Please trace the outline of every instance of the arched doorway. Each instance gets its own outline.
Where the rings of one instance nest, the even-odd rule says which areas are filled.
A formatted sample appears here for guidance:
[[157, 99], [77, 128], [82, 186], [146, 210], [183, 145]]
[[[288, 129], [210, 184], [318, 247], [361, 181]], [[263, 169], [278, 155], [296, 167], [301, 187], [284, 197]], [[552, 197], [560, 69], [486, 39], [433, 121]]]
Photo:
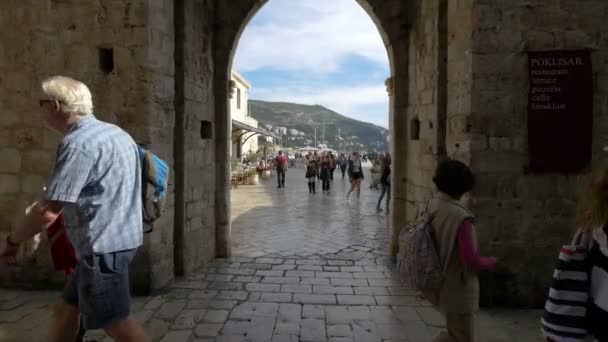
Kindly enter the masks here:
[[[230, 132], [229, 106], [228, 102], [229, 82], [235, 52], [238, 41], [245, 28], [251, 19], [267, 1], [257, 1], [238, 8], [218, 8], [219, 11], [238, 10], [238, 15], [234, 11], [231, 15], [234, 20], [219, 28], [218, 36], [223, 38], [214, 48], [215, 71], [216, 127], [218, 143], [216, 145], [216, 164], [219, 171], [216, 175], [216, 184], [221, 187], [216, 190], [216, 255], [220, 257], [231, 256], [230, 194], [228, 189], [230, 164], [229, 158]], [[396, 34], [392, 38], [387, 32], [386, 27], [390, 21], [390, 15], [399, 15], [402, 11], [400, 2], [396, 1], [389, 7], [385, 7], [388, 2], [357, 0], [374, 22], [386, 47], [391, 71], [391, 81], [398, 71], [407, 72], [408, 71], [394, 66], [395, 52], [392, 41], [398, 38]], [[392, 136], [390, 149], [393, 155], [406, 145], [405, 141], [401, 141], [393, 121], [397, 101], [391, 100], [389, 109], [390, 115], [389, 128]], [[392, 212], [404, 213], [404, 210], [397, 209], [406, 201], [400, 201], [398, 194], [392, 202], [395, 208]], [[398, 167], [394, 177], [404, 179], [406, 168]], [[397, 153], [401, 156], [395, 156], [394, 165], [399, 165], [404, 162], [404, 153]], [[389, 83], [389, 94], [393, 94], [392, 89], [400, 84], [397, 80]], [[406, 100], [403, 95], [400, 100]], [[395, 189], [400, 189], [398, 184]], [[406, 50], [406, 46], [400, 48]]]

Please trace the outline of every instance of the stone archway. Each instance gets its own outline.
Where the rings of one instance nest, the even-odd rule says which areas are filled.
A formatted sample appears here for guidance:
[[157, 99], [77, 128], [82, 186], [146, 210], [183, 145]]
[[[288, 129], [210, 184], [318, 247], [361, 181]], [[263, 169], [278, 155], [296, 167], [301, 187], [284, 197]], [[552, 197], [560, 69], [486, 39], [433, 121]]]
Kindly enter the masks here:
[[[135, 1], [108, 2], [93, 0], [72, 1], [4, 2], [0, 5], [0, 40], [2, 47], [0, 90], [5, 94], [0, 111], [0, 239], [10, 230], [13, 215], [20, 212], [36, 197], [52, 167], [57, 138], [41, 127], [36, 104], [40, 80], [51, 74], [63, 74], [83, 80], [93, 91], [98, 118], [123, 126], [137, 141], [147, 145], [174, 166], [168, 210], [153, 233], [147, 235], [136, 261], [135, 284], [144, 293], [164, 287], [177, 275], [192, 273], [217, 256], [229, 256], [230, 227], [228, 177], [229, 124], [227, 107], [228, 73], [237, 39], [249, 19], [266, 2], [262, 0], [223, 1], [215, 0]], [[397, 227], [414, 216], [433, 191], [431, 176], [437, 160], [447, 154], [470, 164], [480, 179], [470, 202], [482, 228], [478, 237], [483, 251], [495, 253], [505, 261], [501, 275], [487, 280], [497, 285], [485, 297], [509, 304], [538, 305], [545, 294], [557, 248], [571, 236], [578, 190], [577, 177], [562, 174], [532, 175], [523, 171], [527, 158], [526, 133], [526, 50], [590, 49], [592, 53], [594, 88], [593, 167], [605, 157], [608, 98], [607, 58], [608, 42], [602, 25], [608, 5], [605, 0], [589, 0], [584, 8], [571, 1], [553, 2], [531, 1], [361, 0], [360, 4], [375, 21], [385, 41], [391, 62], [391, 79], [386, 83], [391, 92], [390, 123], [394, 159], [392, 227]], [[25, 266], [0, 274], [0, 282], [6, 286], [48, 286], [52, 272], [41, 256]], [[418, 140], [409, 140], [408, 122], [417, 117], [419, 128]], [[64, 277], [54, 277], [52, 282], [60, 285]]]
[[[216, 33], [223, 38], [214, 45], [215, 74], [216, 124], [218, 135], [216, 139], [222, 139], [216, 143], [216, 157], [221, 159], [216, 159], [217, 166], [222, 171], [216, 173], [216, 184], [221, 184], [224, 188], [228, 188], [228, 162], [227, 150], [230, 146], [229, 142], [230, 122], [228, 110], [228, 83], [232, 62], [238, 41], [244, 29], [255, 14], [267, 1], [249, 1], [248, 5], [233, 6], [225, 3], [217, 9], [220, 17], [229, 16], [233, 19], [218, 27]], [[396, 25], [402, 18], [404, 4], [400, 1], [388, 1], [356, 0], [370, 16], [376, 25], [387, 49], [392, 76], [387, 87], [388, 92], [393, 95], [394, 79], [406, 70], [395, 67], [395, 60], [404, 57], [405, 50], [394, 43], [406, 32], [400, 32], [406, 27]], [[216, 195], [216, 247], [217, 255], [221, 257], [230, 256], [230, 191], [218, 191]], [[391, 150], [404, 147], [407, 143], [394, 134], [391, 143]], [[404, 212], [400, 208], [404, 203], [400, 200], [398, 195], [392, 203], [396, 209], [391, 212]], [[397, 101], [390, 100], [390, 113], [395, 113], [394, 106], [408, 92], [404, 91]], [[394, 179], [405, 178], [405, 168], [398, 168]], [[393, 161], [397, 165], [402, 162], [402, 154], [398, 154]], [[395, 132], [395, 123], [391, 114], [390, 131]], [[406, 75], [401, 75], [401, 79], [405, 79]]]

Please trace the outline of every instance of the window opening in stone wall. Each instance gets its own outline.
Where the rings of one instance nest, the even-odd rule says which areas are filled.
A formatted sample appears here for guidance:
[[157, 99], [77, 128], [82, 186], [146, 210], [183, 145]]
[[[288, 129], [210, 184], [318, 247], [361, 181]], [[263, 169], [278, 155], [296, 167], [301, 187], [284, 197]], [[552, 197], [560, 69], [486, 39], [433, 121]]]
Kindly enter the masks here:
[[420, 138], [420, 123], [419, 119], [415, 118], [413, 118], [410, 123], [410, 139], [413, 140], [419, 140]]
[[211, 122], [206, 120], [202, 120], [201, 123], [201, 130], [200, 128], [201, 139], [211, 139], [213, 136], [212, 128], [212, 124]]
[[113, 48], [100, 48], [98, 49], [99, 59], [99, 64], [100, 70], [106, 74], [107, 74], [111, 73], [114, 69], [114, 61]]

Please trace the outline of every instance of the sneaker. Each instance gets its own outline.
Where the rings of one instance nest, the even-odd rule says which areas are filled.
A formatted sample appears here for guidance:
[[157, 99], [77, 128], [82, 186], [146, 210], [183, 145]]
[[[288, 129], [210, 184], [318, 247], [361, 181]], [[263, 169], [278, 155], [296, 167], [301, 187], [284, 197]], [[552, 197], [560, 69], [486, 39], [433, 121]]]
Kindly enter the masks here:
[[376, 210], [377, 212], [381, 212], [384, 211], [380, 208], [377, 208]]

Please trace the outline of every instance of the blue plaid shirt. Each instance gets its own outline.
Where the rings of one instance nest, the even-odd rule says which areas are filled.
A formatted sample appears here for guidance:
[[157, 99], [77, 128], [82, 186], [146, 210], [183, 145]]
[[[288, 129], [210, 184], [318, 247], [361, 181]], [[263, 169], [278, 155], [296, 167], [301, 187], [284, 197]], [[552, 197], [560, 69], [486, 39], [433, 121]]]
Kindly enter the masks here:
[[48, 184], [44, 199], [63, 202], [66, 229], [69, 238], [80, 256], [113, 252], [136, 248], [141, 245], [143, 240], [142, 213], [141, 169], [137, 146], [129, 134], [116, 126], [96, 119], [93, 115], [88, 115], [75, 124], [63, 139], [60, 145], [53, 174]]

